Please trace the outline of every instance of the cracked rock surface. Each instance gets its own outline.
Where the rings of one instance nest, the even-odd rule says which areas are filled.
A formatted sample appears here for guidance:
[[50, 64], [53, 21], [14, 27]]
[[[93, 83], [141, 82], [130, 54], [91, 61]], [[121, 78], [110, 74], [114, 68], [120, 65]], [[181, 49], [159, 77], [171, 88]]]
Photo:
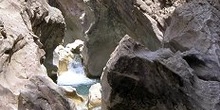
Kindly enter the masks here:
[[118, 46], [112, 54], [103, 72], [101, 81], [103, 93], [102, 98], [103, 103], [101, 108], [108, 110], [122, 110], [128, 108], [127, 110], [204, 110], [219, 110], [220, 82], [219, 78], [220, 72], [220, 57], [219, 53], [220, 47], [219, 40], [219, 7], [220, 5], [218, 0], [191, 0], [178, 7], [171, 16], [170, 23], [167, 27], [164, 34], [164, 47], [155, 51], [151, 51], [130, 37], [126, 36], [121, 40]]
[[[216, 64], [203, 61], [200, 57], [190, 52], [183, 53], [179, 52], [174, 53], [170, 49], [164, 48], [153, 52], [148, 49], [128, 36], [125, 36], [120, 42], [118, 46], [115, 50], [111, 55], [111, 57], [107, 63], [102, 75], [101, 81], [102, 87], [102, 110], [125, 110], [123, 109], [131, 110], [219, 110], [220, 82], [216, 79], [210, 79], [209, 77], [219, 74], [219, 68]], [[197, 74], [206, 74], [205, 77]], [[209, 68], [210, 65], [214, 68]]]
[[[23, 110], [27, 109], [38, 110], [74, 110], [74, 104], [67, 99], [64, 95], [63, 90], [55, 85], [52, 81], [47, 75], [45, 68], [43, 65], [45, 52], [51, 49], [60, 42], [62, 38], [65, 25], [61, 12], [56, 9], [49, 6], [46, 1], [42, 0], [1, 0], [0, 3], [0, 90], [1, 96], [0, 101], [0, 108], [3, 110]], [[53, 43], [46, 41], [50, 38]], [[48, 58], [48, 54], [53, 54], [48, 52], [46, 55]]]

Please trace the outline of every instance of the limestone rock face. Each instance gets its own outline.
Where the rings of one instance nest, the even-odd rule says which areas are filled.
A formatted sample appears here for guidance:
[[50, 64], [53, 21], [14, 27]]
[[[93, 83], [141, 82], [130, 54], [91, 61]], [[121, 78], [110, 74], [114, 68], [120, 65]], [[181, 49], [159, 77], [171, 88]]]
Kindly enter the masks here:
[[34, 40], [37, 41], [39, 40], [42, 44], [41, 43], [40, 48], [43, 48], [46, 52], [46, 59], [44, 62], [44, 64], [46, 67], [50, 76], [53, 71], [56, 72], [56, 67], [57, 66], [53, 65], [53, 51], [62, 41], [64, 36], [65, 28], [65, 24], [63, 16], [61, 12], [61, 11], [56, 8], [49, 6], [46, 0], [39, 0], [41, 1], [35, 0], [28, 0], [27, 2], [23, 2], [24, 7], [22, 12], [21, 13], [22, 16], [29, 30], [30, 30], [36, 35]]
[[[0, 89], [1, 97], [0, 108], [6, 110], [20, 110], [29, 109], [56, 110], [56, 108], [63, 110], [73, 110], [74, 104], [69, 102], [63, 95], [63, 94], [47, 75], [45, 68], [42, 63], [43, 63], [45, 52], [42, 48], [46, 50], [40, 41], [40, 39], [45, 39], [45, 41], [50, 38], [48, 34], [52, 31], [57, 32], [62, 26], [58, 29], [54, 24], [59, 17], [57, 18], [55, 13], [49, 17], [50, 14], [44, 14], [44, 11], [51, 13], [51, 7], [43, 0], [4, 0], [0, 2], [0, 66]], [[50, 29], [47, 34], [45, 30], [36, 32], [37, 27]], [[53, 36], [54, 39], [50, 39], [55, 43], [60, 41], [54, 40], [58, 37]], [[47, 45], [50, 45], [50, 43], [46, 44], [43, 42], [44, 46], [48, 46], [49, 49], [53, 48]], [[63, 18], [59, 12], [60, 18]]]
[[[219, 68], [216, 63], [212, 65], [210, 65], [209, 61], [203, 61], [203, 56], [192, 55], [196, 50], [192, 51], [188, 51], [183, 53], [179, 52], [174, 53], [169, 49], [160, 49], [154, 52], [150, 51], [143, 46], [126, 35], [120, 42], [119, 45], [112, 54], [103, 72], [101, 80], [102, 90], [102, 109], [105, 110], [150, 110], [209, 110], [207, 109], [217, 110], [219, 109], [220, 83], [217, 79], [210, 79], [207, 77], [213, 76], [212, 72], [219, 73]], [[199, 72], [203, 73], [207, 73], [206, 77], [197, 75]], [[211, 69], [209, 65], [212, 67]]]

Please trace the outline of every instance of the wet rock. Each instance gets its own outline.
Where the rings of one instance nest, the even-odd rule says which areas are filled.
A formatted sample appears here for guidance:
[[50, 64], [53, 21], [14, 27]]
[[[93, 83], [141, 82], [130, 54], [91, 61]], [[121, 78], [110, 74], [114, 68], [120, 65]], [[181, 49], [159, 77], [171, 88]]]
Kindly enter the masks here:
[[57, 46], [57, 47], [54, 52], [54, 56], [55, 56], [53, 60], [54, 60], [54, 65], [57, 65], [58, 69], [58, 74], [57, 74], [58, 76], [62, 74], [61, 73], [68, 71], [68, 67], [70, 63], [73, 59], [74, 55], [69, 49], [67, 49], [61, 45]]
[[81, 63], [81, 55], [80, 55], [82, 51], [83, 45], [83, 41], [79, 40], [76, 40], [72, 43], [70, 43], [65, 46], [65, 47], [61, 45], [57, 46], [53, 53], [53, 65], [56, 65], [58, 68], [58, 76], [59, 76], [63, 73], [67, 71], [68, 71], [69, 65], [70, 67], [72, 60], [73, 62], [73, 59], [79, 58], [79, 59]]
[[77, 93], [76, 89], [70, 86], [61, 86], [65, 91], [65, 96], [66, 96], [72, 100], [73, 100], [73, 101], [76, 105], [76, 106], [83, 103], [85, 101], [82, 96], [81, 96]]
[[[218, 110], [219, 108], [220, 83], [218, 80], [214, 80], [199, 76], [198, 72], [204, 69], [207, 71], [213, 71], [218, 70], [218, 67], [212, 68], [208, 68], [209, 62], [203, 61], [203, 57], [199, 55], [191, 54], [196, 51], [183, 52], [185, 53], [178, 52], [174, 53], [167, 49], [160, 49], [154, 52], [150, 51], [143, 46], [126, 35], [120, 42], [119, 45], [112, 54], [103, 72], [101, 80], [102, 90], [102, 109], [105, 110], [149, 110], [205, 110], [209, 109]], [[212, 74], [206, 74], [207, 77], [214, 75]]]

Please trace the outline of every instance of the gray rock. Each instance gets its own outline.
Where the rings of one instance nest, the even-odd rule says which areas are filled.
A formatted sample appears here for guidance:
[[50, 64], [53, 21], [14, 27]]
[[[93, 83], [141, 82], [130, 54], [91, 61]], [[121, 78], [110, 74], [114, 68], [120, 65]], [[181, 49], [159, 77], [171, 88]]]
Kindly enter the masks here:
[[161, 43], [164, 32], [166, 28], [169, 23], [169, 16], [171, 15], [175, 8], [183, 4], [186, 0], [150, 0], [146, 1], [138, 0], [123, 0], [119, 1], [99, 0], [100, 1], [82, 0], [77, 1], [75, 0], [49, 0], [49, 4], [50, 3], [59, 8], [63, 12], [65, 17], [67, 21], [66, 43], [65, 44], [69, 42], [79, 38], [85, 41], [85, 47], [83, 52], [84, 64], [85, 64], [88, 76], [100, 76], [103, 68], [108, 60], [111, 53], [118, 44], [119, 40], [126, 34], [128, 34], [135, 39], [141, 42], [151, 50], [155, 50], [161, 47]]
[[71, 105], [69, 104], [74, 102], [68, 102], [68, 100], [62, 95], [64, 94], [61, 88], [56, 87], [56, 86], [48, 77], [38, 76], [34, 76], [29, 79], [32, 83], [28, 85], [26, 89], [22, 90], [21, 91], [20, 95], [18, 97], [18, 109], [21, 110], [27, 110], [25, 109], [32, 110], [74, 110], [74, 104]]
[[95, 20], [94, 15], [94, 11], [88, 6], [85, 0], [48, 0], [49, 4], [60, 9], [62, 12], [65, 18], [65, 21], [67, 25], [67, 30], [65, 31], [64, 44], [65, 45], [69, 43], [71, 43], [76, 39], [86, 40], [85, 39], [85, 33], [89, 28], [92, 22], [93, 23]]
[[[54, 45], [58, 42], [61, 37], [57, 32], [57, 36], [53, 36], [52, 31], [59, 32], [64, 25], [60, 22], [64, 19], [58, 19], [62, 18], [61, 13], [53, 12], [51, 12], [55, 14], [50, 15], [51, 11], [48, 4], [43, 0], [21, 0], [17, 1], [11, 0], [3, 0], [0, 4], [0, 11], [1, 21], [3, 22], [3, 26], [1, 26], [1, 29], [4, 29], [4, 33], [6, 37], [0, 40], [0, 101], [0, 108], [4, 110], [23, 110], [27, 109], [32, 110], [36, 110], [40, 109], [47, 110], [74, 110], [74, 103], [67, 100], [70, 100], [65, 97], [61, 89], [59, 89], [57, 85], [53, 83], [51, 79], [48, 77], [43, 65], [42, 60], [45, 52], [41, 47], [41, 43], [39, 40], [40, 38], [48, 40], [50, 35], [51, 35]], [[35, 26], [37, 25], [38, 28], [47, 29], [49, 30], [44, 30], [39, 33], [34, 31], [39, 30]], [[49, 46], [43, 48], [45, 49], [51, 49], [50, 44], [45, 44], [45, 41], [43, 46]], [[44, 11], [49, 12], [49, 15], [45, 16]], [[40, 9], [44, 6], [49, 8]], [[60, 16], [61, 17], [56, 17], [56, 13]], [[61, 27], [56, 27], [59, 23]], [[40, 36], [34, 35], [36, 34]]]
[[[197, 69], [192, 67], [198, 66], [202, 68], [204, 64], [208, 64], [196, 57], [180, 53], [180, 52], [175, 53], [175, 54], [168, 49], [162, 49], [152, 52], [145, 48], [139, 43], [135, 41], [127, 36], [125, 36], [120, 42], [118, 46], [112, 54], [103, 72], [101, 80], [102, 90], [102, 109], [105, 110], [172, 110], [219, 110], [220, 83], [219, 81], [211, 80], [207, 80], [200, 77], [196, 75]], [[210, 67], [208, 70], [212, 71]]]
[[[178, 51], [185, 52], [187, 56], [185, 56], [189, 63], [194, 63], [190, 65], [198, 76], [207, 80], [209, 80], [220, 81], [220, 53], [219, 55], [220, 49], [220, 45], [219, 41], [220, 41], [219, 35], [220, 31], [219, 25], [220, 23], [219, 19], [220, 15], [219, 7], [220, 7], [218, 0], [192, 0], [186, 4], [182, 7], [178, 8], [173, 14], [170, 26], [167, 29], [165, 33], [165, 46], [170, 48], [174, 51]], [[199, 65], [198, 66], [197, 61], [203, 63]]]
[[[89, 6], [94, 10], [96, 20], [94, 24], [88, 31], [87, 35], [88, 41], [87, 39], [84, 55], [84, 61], [86, 65], [86, 68], [89, 74], [96, 76], [100, 75], [102, 69], [109, 58], [110, 54], [118, 44], [119, 40], [126, 34], [129, 34], [133, 38], [140, 42], [146, 46], [151, 50], [155, 50], [161, 47], [161, 43], [164, 32], [167, 26], [167, 20], [174, 10], [178, 6], [179, 6], [185, 2], [184, 0], [171, 0], [173, 4], [169, 5], [164, 4], [164, 0], [156, 0], [152, 1], [150, 0], [146, 1], [140, 0], [128, 0], [114, 1], [102, 0], [99, 2], [90, 2]], [[146, 2], [151, 2], [150, 4]]]
[[[25, 5], [21, 14], [25, 22], [27, 27], [33, 32], [33, 36], [35, 41], [39, 46], [39, 42], [41, 42], [42, 47], [39, 47], [44, 49], [46, 53], [46, 58], [44, 62], [45, 67], [46, 66], [49, 76], [52, 76], [54, 72], [57, 72], [57, 68], [54, 64], [53, 66], [53, 51], [62, 41], [64, 37], [65, 29], [66, 25], [64, 21], [63, 15], [62, 15], [61, 11], [56, 8], [52, 7], [47, 4], [46, 0], [37, 0], [39, 1], [33, 0], [27, 0], [29, 1], [22, 3]], [[27, 19], [29, 18], [30, 20], [28, 21]]]
[[0, 86], [0, 95], [1, 93], [0, 99], [1, 103], [0, 104], [0, 108], [3, 110], [10, 110], [17, 109], [12, 105], [15, 103], [17, 103], [18, 99], [16, 99], [16, 97], [10, 90], [6, 88], [1, 85]]

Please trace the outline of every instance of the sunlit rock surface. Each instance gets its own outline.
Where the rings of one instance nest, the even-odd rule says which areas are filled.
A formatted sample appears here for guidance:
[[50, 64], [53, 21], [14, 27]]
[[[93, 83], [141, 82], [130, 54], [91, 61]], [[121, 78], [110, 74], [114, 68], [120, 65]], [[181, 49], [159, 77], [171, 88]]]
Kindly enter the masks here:
[[[100, 95], [102, 92], [102, 109], [107, 110], [219, 110], [220, 78], [220, 60], [219, 15], [220, 5], [218, 0], [0, 0], [0, 105], [0, 109], [7, 110], [23, 110], [28, 109], [59, 110], [88, 109], [87, 107], [95, 109], [100, 109]], [[87, 101], [87, 92], [84, 91], [97, 81], [86, 78], [86, 75], [93, 77], [99, 77], [103, 71], [101, 84], [103, 89], [93, 89], [92, 85]], [[48, 78], [47, 74], [60, 86], [65, 88], [59, 87]], [[61, 10], [50, 6], [47, 2], [57, 7]], [[126, 36], [122, 39], [127, 33], [130, 37]], [[83, 42], [75, 39], [81, 39]], [[65, 16], [66, 24], [63, 15]]]
[[68, 66], [73, 59], [74, 55], [70, 50], [66, 48], [61, 45], [59, 45], [59, 47], [58, 45], [54, 51], [54, 56], [53, 61], [54, 65], [57, 65], [58, 69], [57, 75], [59, 76], [64, 72], [68, 71]]
[[75, 88], [74, 88], [70, 86], [59, 86], [64, 89], [65, 93], [65, 95], [73, 101], [76, 105], [76, 106], [80, 106], [78, 105], [84, 102], [84, 101], [83, 97], [78, 94]]
[[[46, 66], [49, 77], [50, 76], [54, 75], [51, 73], [56, 72], [57, 72], [57, 69], [55, 65], [53, 65], [53, 52], [56, 47], [57, 46], [62, 42], [64, 35], [65, 27], [66, 27], [64, 19], [62, 14], [60, 10], [56, 8], [49, 6], [46, 0], [42, 0], [36, 1], [38, 0], [27, 0], [26, 2], [22, 2], [22, 4], [24, 7], [20, 12], [25, 23], [27, 28], [31, 31], [33, 31], [31, 33], [34, 39], [34, 40], [38, 46], [46, 51], [45, 58], [42, 59], [45, 66]], [[24, 1], [26, 0], [21, 0]]]
[[[58, 88], [48, 76], [43, 65], [45, 52], [42, 48], [47, 49], [42, 45], [44, 44], [50, 48], [49, 44], [42, 43], [40, 39], [48, 40], [52, 30], [54, 32], [58, 32], [65, 26], [63, 17], [58, 9], [52, 8], [43, 0], [2, 0], [0, 2], [0, 89], [1, 97], [0, 108], [3, 110], [21, 110], [30, 109], [53, 110], [57, 109], [62, 110], [74, 110], [74, 103], [69, 101], [64, 95], [62, 89]], [[36, 32], [39, 28], [44, 28], [43, 30]], [[60, 23], [59, 27], [53, 26]], [[57, 37], [52, 35], [55, 40]], [[47, 30], [51, 28], [51, 31]], [[50, 41], [54, 42], [54, 40]]]
[[97, 84], [92, 85], [89, 90], [88, 100], [87, 105], [89, 109], [96, 109], [94, 110], [99, 109], [101, 108], [101, 90], [102, 92], [101, 88], [101, 84], [99, 83], [95, 83]]

